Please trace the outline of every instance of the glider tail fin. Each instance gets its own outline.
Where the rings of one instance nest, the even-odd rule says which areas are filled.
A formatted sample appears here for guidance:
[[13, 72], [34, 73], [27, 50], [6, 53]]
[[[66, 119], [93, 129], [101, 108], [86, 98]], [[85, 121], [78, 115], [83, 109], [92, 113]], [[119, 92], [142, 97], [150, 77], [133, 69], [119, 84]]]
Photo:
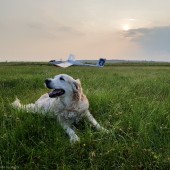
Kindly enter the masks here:
[[75, 56], [72, 54], [71, 53], [68, 57], [68, 61], [75, 61]]
[[98, 61], [97, 66], [100, 67], [104, 67], [104, 65], [106, 61], [106, 59], [100, 58]]

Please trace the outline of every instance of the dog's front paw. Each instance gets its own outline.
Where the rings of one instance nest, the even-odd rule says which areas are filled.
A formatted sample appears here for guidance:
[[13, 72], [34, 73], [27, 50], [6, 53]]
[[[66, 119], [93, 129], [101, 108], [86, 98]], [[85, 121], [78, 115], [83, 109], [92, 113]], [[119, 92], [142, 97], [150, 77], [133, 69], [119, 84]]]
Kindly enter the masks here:
[[21, 107], [21, 104], [19, 99], [17, 97], [16, 99], [12, 104], [11, 102], [12, 107], [17, 108]]
[[80, 141], [80, 138], [75, 134], [71, 136], [70, 139], [70, 143], [72, 143], [72, 144]]

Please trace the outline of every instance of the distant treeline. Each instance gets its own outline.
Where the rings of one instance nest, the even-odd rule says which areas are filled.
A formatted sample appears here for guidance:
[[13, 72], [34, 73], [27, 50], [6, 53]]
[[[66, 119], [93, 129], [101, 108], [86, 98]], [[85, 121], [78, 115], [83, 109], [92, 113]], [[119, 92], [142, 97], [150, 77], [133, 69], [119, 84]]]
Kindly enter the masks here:
[[[105, 63], [106, 68], [108, 66], [170, 66], [170, 62], [144, 62], [146, 61], [142, 62], [121, 62], [111, 63], [107, 62], [107, 59], [106, 61], [106, 65]], [[47, 62], [0, 62], [0, 66], [26, 66], [34, 65], [38, 66], [37, 65], [41, 66], [43, 65], [47, 65], [51, 66], [52, 65]], [[94, 65], [94, 62], [84, 62], [87, 64], [91, 64], [93, 63]]]
[[41, 65], [39, 66], [44, 65], [49, 65], [48, 62], [0, 62], [0, 65], [2, 65], [6, 66], [4, 65], [9, 66], [23, 66], [36, 65]]
[[119, 63], [106, 63], [106, 66], [170, 66], [170, 62], [121, 62]]

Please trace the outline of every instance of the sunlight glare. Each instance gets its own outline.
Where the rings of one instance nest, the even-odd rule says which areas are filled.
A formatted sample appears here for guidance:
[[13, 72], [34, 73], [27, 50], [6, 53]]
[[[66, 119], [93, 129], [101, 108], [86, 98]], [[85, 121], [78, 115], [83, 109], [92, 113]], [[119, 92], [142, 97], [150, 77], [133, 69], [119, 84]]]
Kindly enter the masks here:
[[122, 29], [125, 31], [128, 31], [130, 28], [129, 24], [124, 24], [126, 25], [123, 25]]

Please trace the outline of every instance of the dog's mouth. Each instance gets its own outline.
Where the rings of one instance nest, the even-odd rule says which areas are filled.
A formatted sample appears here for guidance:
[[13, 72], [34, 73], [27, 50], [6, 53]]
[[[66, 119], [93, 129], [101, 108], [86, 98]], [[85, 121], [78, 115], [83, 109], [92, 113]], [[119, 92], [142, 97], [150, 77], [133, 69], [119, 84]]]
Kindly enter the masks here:
[[64, 94], [65, 92], [65, 90], [61, 89], [54, 89], [54, 90], [48, 93], [50, 98], [53, 98], [58, 97]]

